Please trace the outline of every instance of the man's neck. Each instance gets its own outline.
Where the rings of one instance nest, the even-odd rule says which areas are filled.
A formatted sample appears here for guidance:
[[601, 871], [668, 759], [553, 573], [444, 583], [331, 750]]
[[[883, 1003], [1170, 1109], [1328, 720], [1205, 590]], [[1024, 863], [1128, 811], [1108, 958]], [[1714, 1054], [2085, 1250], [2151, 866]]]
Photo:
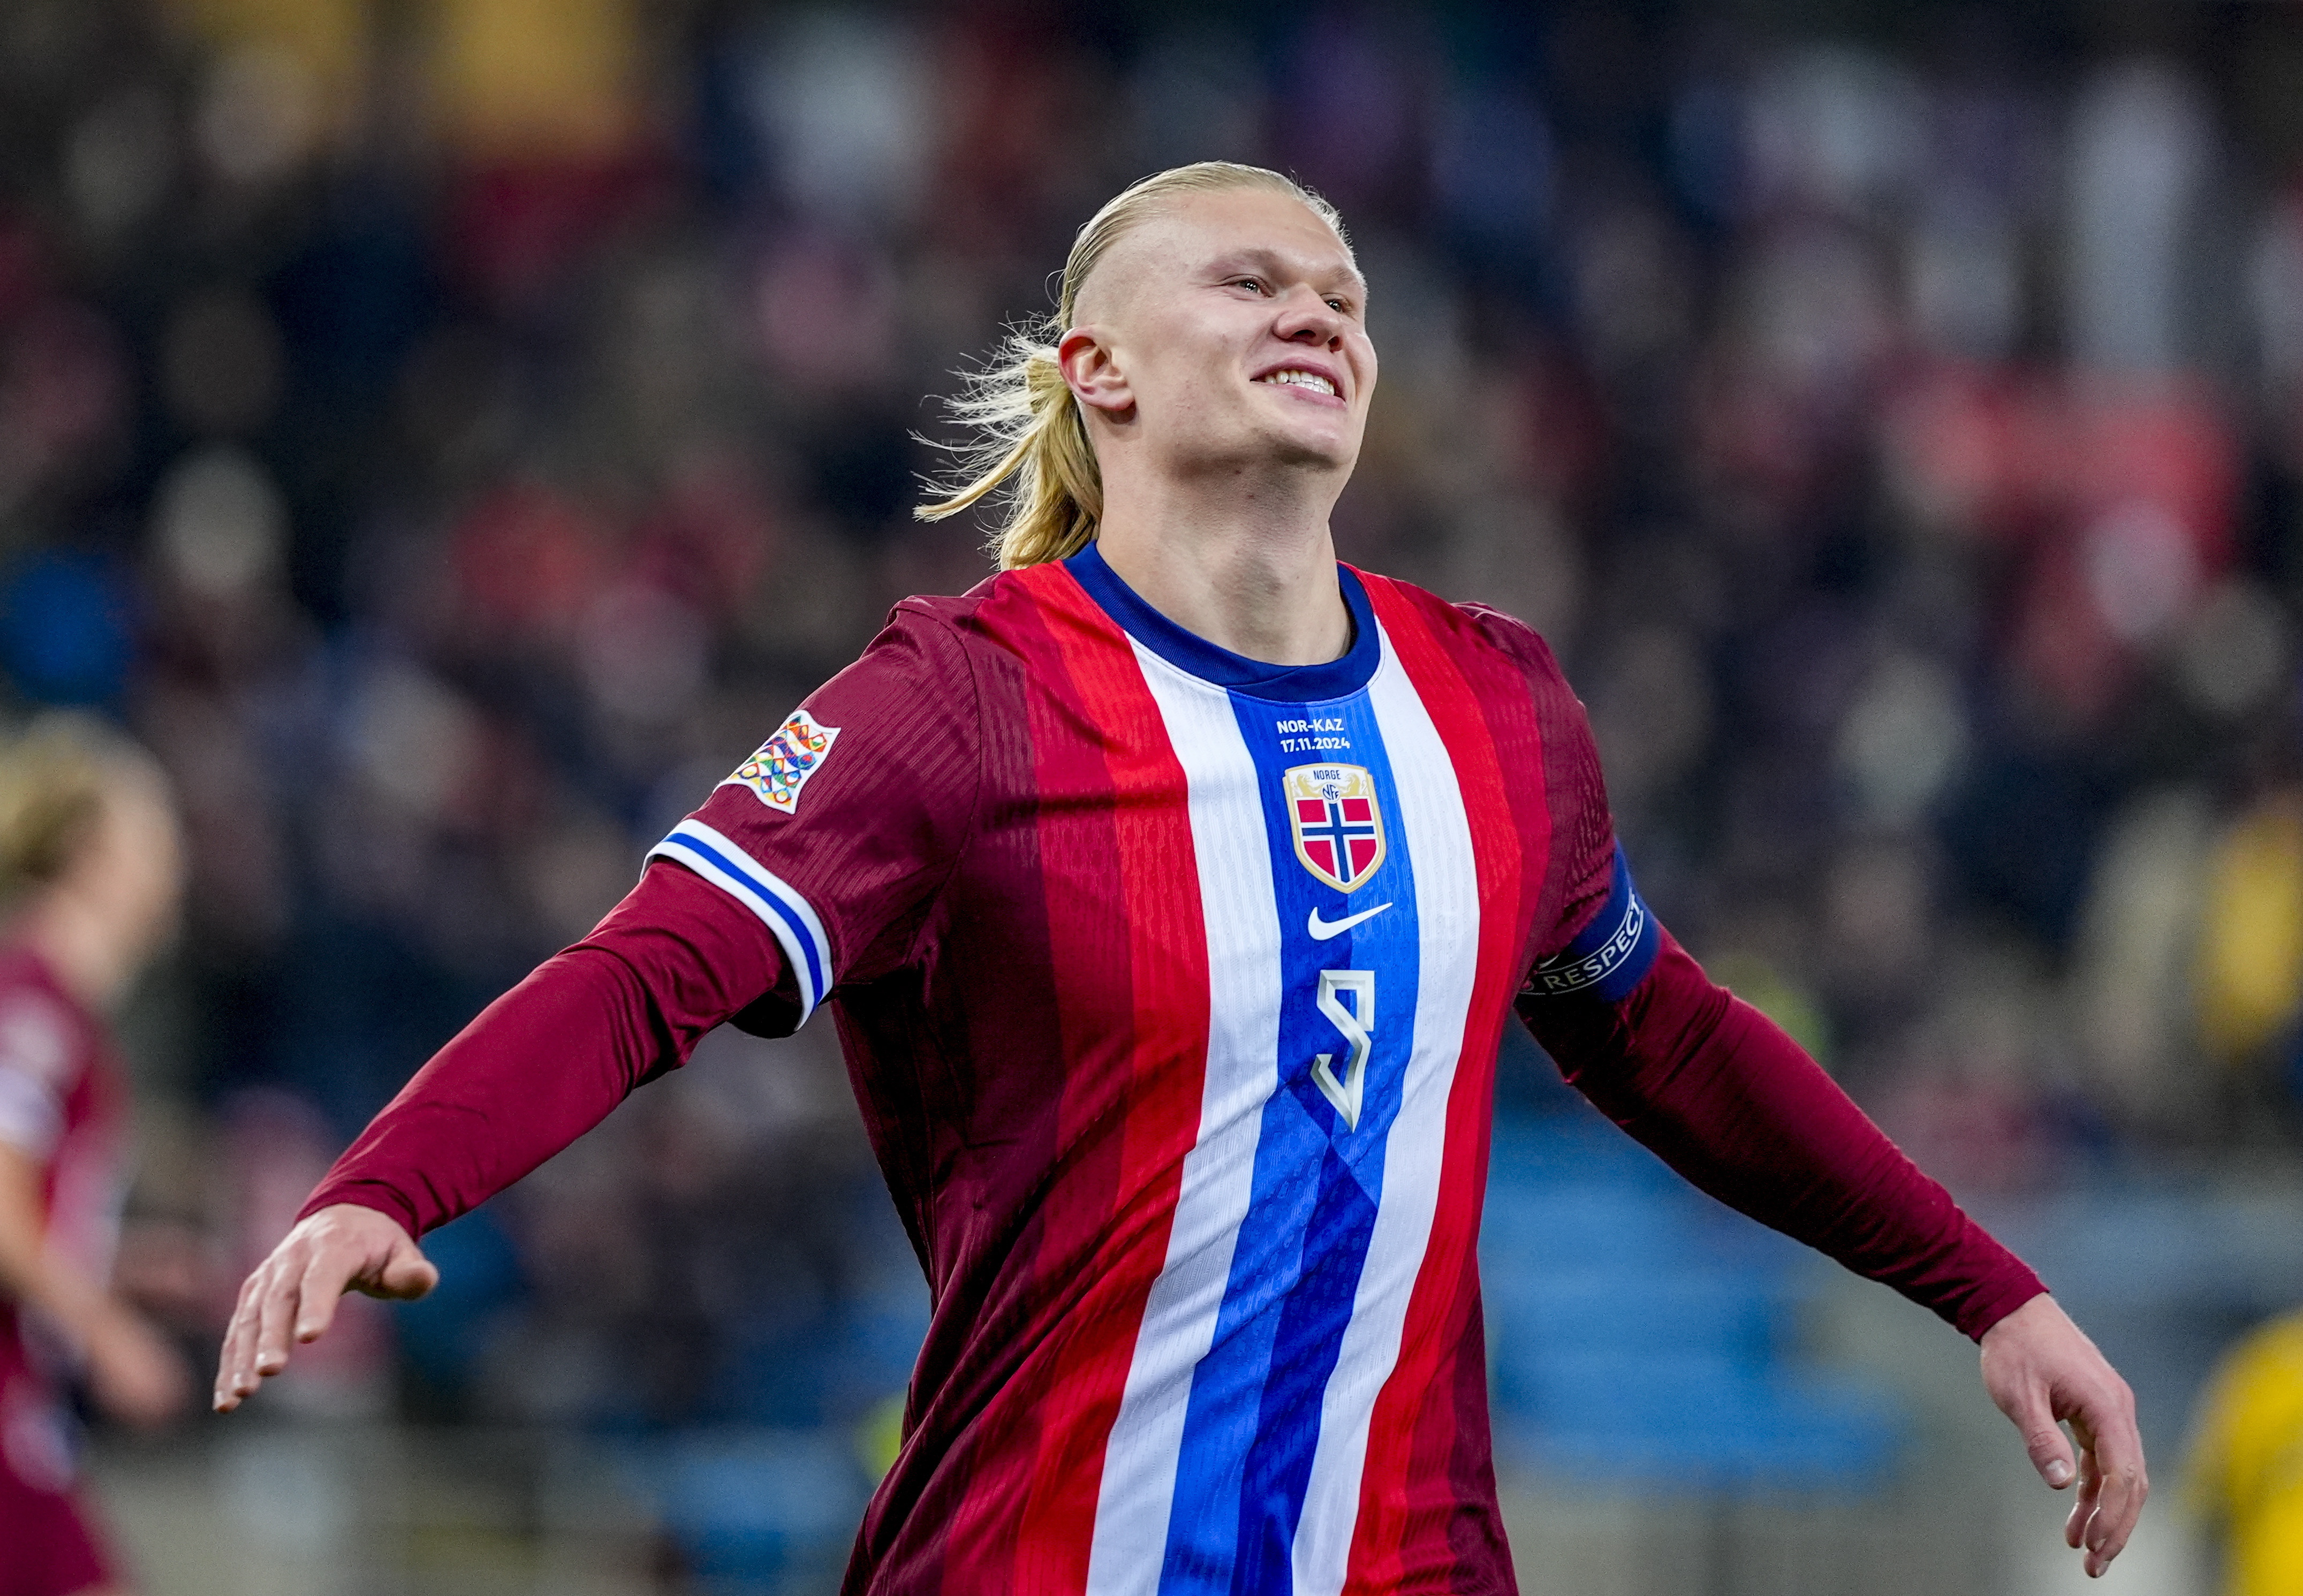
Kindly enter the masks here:
[[1353, 622], [1340, 591], [1328, 517], [1334, 494], [1244, 491], [1236, 482], [1216, 484], [1212, 491], [1194, 491], [1190, 484], [1160, 483], [1107, 484], [1106, 512], [1096, 540], [1105, 562], [1147, 603], [1185, 630], [1244, 658], [1277, 665], [1314, 665], [1339, 658], [1351, 645]]

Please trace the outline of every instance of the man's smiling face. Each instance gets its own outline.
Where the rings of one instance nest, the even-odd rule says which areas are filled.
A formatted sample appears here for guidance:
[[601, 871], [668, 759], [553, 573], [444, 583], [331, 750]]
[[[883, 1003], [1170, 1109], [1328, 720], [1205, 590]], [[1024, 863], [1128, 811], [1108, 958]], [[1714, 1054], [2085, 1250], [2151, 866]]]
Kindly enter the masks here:
[[1136, 433], [1161, 468], [1180, 475], [1249, 471], [1275, 463], [1349, 473], [1360, 448], [1378, 363], [1364, 324], [1365, 284], [1336, 231], [1299, 200], [1266, 189], [1244, 188], [1180, 197], [1118, 239], [1081, 290], [1076, 323], [1106, 350], [1121, 406], [1100, 401], [1092, 383], [1083, 395], [1113, 421]]

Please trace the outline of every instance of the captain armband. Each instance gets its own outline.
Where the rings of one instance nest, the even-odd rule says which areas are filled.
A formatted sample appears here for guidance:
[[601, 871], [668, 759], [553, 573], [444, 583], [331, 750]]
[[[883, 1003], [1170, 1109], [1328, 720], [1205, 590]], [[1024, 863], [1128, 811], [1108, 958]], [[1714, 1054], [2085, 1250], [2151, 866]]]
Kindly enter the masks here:
[[1608, 895], [1599, 911], [1566, 948], [1535, 967], [1524, 989], [1528, 995], [1540, 998], [1588, 994], [1612, 1004], [1628, 995], [1652, 966], [1660, 946], [1660, 927], [1638, 894], [1619, 843], [1615, 851]]

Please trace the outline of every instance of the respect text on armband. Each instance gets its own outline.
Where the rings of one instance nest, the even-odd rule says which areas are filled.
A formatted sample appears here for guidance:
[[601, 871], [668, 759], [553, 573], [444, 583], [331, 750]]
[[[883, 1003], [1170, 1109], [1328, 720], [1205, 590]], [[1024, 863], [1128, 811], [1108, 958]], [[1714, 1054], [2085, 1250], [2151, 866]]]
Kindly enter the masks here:
[[1645, 906], [1634, 896], [1615, 933], [1598, 949], [1568, 963], [1538, 968], [1533, 976], [1540, 995], [1563, 995], [1599, 984], [1623, 965], [1638, 945], [1646, 922]]

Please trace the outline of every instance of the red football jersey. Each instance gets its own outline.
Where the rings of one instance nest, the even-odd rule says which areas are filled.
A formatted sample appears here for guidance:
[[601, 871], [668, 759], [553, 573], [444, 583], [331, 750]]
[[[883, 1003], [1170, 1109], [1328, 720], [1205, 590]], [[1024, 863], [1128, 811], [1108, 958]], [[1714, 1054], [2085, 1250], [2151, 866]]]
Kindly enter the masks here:
[[1517, 622], [1441, 603], [1404, 584], [1344, 573], [1357, 641], [1341, 660], [1292, 669], [1243, 660], [1179, 630], [1134, 597], [1094, 553], [1001, 576], [965, 599], [908, 601], [861, 662], [824, 687], [655, 852], [713, 882], [776, 937], [796, 977], [797, 1022], [830, 995], [879, 1153], [935, 1293], [904, 1450], [865, 1525], [857, 1581], [875, 1590], [1504, 1590], [1511, 1579], [1490, 1475], [1476, 1248], [1499, 1030], [1531, 965], [1561, 947], [1610, 886], [1613, 840], [1583, 716], [1541, 642]]

